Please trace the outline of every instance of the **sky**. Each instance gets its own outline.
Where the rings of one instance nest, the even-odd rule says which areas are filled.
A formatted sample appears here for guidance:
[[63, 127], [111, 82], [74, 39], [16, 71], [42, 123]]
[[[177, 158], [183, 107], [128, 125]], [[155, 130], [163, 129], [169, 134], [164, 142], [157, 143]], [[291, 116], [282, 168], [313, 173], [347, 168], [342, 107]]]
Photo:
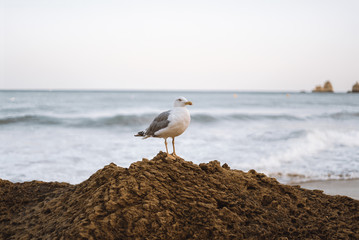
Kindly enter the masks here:
[[203, 1], [192, 0], [168, 1], [116, 1], [64, 0], [60, 1], [36, 0], [0, 0], [0, 89], [97, 89], [120, 90], [132, 89], [147, 90], [230, 90], [289, 91], [312, 90], [315, 86], [328, 80], [332, 82], [335, 91], [348, 91], [359, 78], [359, 0], [274, 0], [268, 1], [253, 0], [243, 1], [239, 0]]

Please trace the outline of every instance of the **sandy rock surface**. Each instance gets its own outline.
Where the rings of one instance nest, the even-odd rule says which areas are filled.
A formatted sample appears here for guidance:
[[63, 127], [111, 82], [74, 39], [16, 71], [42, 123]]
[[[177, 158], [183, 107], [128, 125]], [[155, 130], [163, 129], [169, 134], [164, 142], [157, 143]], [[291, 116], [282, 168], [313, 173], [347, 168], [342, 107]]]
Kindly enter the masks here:
[[35, 181], [22, 183], [13, 183], [0, 179], [0, 239], [159, 239], [359, 239], [359, 201], [343, 196], [328, 196], [317, 190], [313, 191], [281, 184], [274, 179], [252, 170], [247, 173], [237, 170], [231, 170], [225, 163], [222, 167], [218, 161], [197, 165], [179, 158], [172, 160], [167, 158], [165, 153], [160, 152], [153, 160], [144, 159], [134, 163], [127, 169], [111, 164], [98, 171], [87, 180], [77, 185], [72, 185], [65, 183], [48, 183]]

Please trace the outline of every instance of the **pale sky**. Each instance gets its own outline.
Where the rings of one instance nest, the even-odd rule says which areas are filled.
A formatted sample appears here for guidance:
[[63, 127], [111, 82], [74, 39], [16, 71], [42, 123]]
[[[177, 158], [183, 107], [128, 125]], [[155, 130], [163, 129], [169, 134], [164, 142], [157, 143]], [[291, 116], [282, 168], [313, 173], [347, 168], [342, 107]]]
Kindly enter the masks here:
[[261, 0], [242, 1], [238, 0], [198, 1], [194, 0], [166, 1], [114, 1], [64, 0], [60, 1], [38, 0], [0, 0], [0, 89], [161, 89], [182, 90], [186, 89], [221, 90], [277, 90], [288, 91], [311, 90], [316, 85], [331, 79], [335, 91], [348, 91], [359, 78], [359, 0]]

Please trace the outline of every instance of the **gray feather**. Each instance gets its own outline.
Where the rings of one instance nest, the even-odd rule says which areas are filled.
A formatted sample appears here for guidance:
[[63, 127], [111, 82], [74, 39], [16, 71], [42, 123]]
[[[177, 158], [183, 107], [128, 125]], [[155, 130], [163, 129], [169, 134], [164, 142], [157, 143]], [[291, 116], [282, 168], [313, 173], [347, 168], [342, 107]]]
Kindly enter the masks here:
[[167, 127], [169, 123], [169, 122], [168, 118], [170, 114], [170, 110], [167, 111], [162, 113], [157, 116], [146, 130], [145, 135], [147, 136], [151, 136], [156, 137], [155, 134], [155, 132]]

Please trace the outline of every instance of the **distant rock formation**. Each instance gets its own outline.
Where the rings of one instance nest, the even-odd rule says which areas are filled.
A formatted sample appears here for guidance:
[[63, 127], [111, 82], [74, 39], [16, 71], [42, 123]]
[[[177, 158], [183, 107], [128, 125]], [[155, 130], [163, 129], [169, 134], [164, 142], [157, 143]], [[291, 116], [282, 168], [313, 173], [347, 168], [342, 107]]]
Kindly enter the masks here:
[[314, 90], [311, 91], [314, 92], [322, 92], [323, 90], [322, 86], [318, 85], [317, 85]]
[[317, 85], [314, 90], [311, 91], [313, 92], [330, 92], [330, 93], [334, 92], [333, 89], [332, 85], [330, 81], [326, 81], [323, 87], [321, 85]]
[[359, 84], [357, 81], [353, 86], [352, 88], [352, 92], [355, 93], [359, 93]]

